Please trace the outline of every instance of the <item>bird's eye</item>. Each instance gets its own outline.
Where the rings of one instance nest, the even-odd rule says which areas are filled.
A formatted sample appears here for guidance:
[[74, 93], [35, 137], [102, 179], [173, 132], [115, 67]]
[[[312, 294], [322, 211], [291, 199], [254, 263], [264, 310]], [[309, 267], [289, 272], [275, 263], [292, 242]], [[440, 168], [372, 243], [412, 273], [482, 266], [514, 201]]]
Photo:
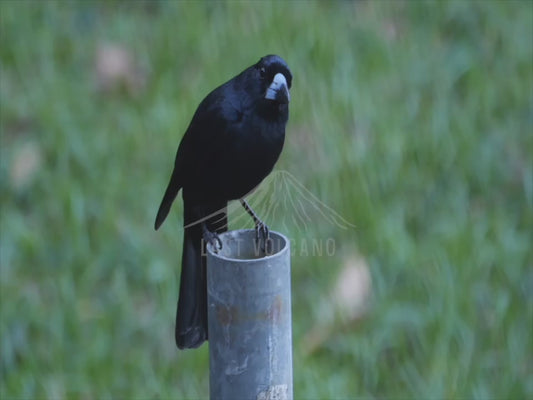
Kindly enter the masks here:
[[263, 67], [261, 67], [259, 71], [260, 73], [260, 77], [263, 78], [265, 77], [266, 73], [266, 69]]

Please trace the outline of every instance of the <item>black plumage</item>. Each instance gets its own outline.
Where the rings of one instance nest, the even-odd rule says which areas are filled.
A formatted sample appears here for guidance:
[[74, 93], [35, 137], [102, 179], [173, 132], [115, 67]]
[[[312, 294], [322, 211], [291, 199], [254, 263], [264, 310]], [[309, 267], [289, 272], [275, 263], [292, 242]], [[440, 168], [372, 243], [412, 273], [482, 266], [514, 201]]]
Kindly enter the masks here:
[[[216, 234], [227, 230], [226, 206], [228, 201], [242, 198], [256, 187], [270, 173], [280, 154], [284, 143], [285, 129], [288, 118], [289, 89], [292, 83], [292, 75], [285, 61], [275, 54], [261, 58], [257, 63], [214, 90], [201, 102], [177, 150], [174, 168], [155, 221], [155, 229], [159, 228], [168, 214], [173, 201], [181, 188], [184, 204], [184, 235], [180, 289], [176, 319], [175, 339], [178, 348], [196, 348], [207, 339], [207, 301], [205, 260], [202, 256], [202, 239], [215, 244]], [[255, 220], [257, 228], [265, 226], [259, 221]]]

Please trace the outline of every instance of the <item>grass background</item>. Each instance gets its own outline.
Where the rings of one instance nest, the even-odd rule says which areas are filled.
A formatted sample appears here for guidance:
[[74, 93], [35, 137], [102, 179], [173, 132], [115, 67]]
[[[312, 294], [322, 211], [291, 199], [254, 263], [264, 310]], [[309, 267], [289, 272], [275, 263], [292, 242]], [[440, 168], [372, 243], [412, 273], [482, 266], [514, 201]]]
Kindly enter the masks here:
[[[333, 237], [337, 246], [334, 257], [296, 255], [292, 258], [294, 367], [294, 398], [445, 398], [533, 398], [533, 251], [533, 3], [528, 1], [222, 2], [177, 1], [43, 2], [3, 0], [0, 4], [1, 181], [0, 214], [1, 331], [0, 397], [4, 399], [59, 398], [199, 398], [208, 396], [208, 347], [179, 353], [172, 342], [181, 248], [181, 200], [174, 207], [170, 218], [159, 233], [152, 230], [153, 220], [169, 175], [176, 147], [198, 103], [209, 91], [264, 55], [277, 52], [288, 61], [294, 76], [286, 147], [277, 168], [288, 171], [324, 203], [357, 226], [345, 231], [318, 219], [309, 232], [287, 227], [290, 238]], [[354, 320], [342, 315], [328, 301], [340, 273], [354, 258], [368, 267], [373, 282], [366, 312]], [[94, 64], [99, 50], [110, 43], [128, 53], [131, 70], [121, 84], [103, 85]], [[305, 345], [307, 335], [318, 327], [324, 332], [311, 350]], [[271, 220], [268, 224], [276, 230], [283, 221]]]

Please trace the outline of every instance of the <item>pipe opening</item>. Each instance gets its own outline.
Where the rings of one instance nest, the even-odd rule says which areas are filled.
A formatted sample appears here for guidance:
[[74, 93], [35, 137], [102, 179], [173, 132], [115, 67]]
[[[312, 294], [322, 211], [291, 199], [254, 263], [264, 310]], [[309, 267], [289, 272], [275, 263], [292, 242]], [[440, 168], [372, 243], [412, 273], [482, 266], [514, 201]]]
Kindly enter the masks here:
[[219, 235], [223, 247], [215, 254], [211, 245], [207, 245], [207, 250], [210, 256], [235, 261], [245, 261], [249, 262], [255, 260], [260, 260], [266, 257], [272, 257], [277, 256], [281, 253], [288, 250], [289, 246], [288, 239], [284, 236], [276, 232], [270, 231], [270, 240], [265, 252], [264, 240], [256, 241], [256, 231], [252, 229], [249, 230], [239, 230], [226, 232]]

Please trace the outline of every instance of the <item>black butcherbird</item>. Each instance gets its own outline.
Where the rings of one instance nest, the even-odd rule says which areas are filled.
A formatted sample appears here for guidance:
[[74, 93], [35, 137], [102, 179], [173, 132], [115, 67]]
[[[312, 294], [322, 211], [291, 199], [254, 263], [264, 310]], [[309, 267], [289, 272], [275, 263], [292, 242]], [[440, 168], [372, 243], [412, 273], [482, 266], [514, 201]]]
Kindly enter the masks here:
[[180, 189], [183, 189], [184, 211], [184, 235], [180, 289], [176, 319], [175, 337], [178, 348], [197, 348], [207, 339], [207, 299], [205, 257], [202, 257], [202, 238], [216, 247], [221, 245], [217, 234], [227, 230], [227, 204], [229, 200], [239, 199], [254, 220], [258, 237], [262, 235], [266, 243], [268, 230], [242, 198], [254, 189], [271, 171], [279, 156], [283, 146], [288, 115], [289, 91], [292, 81], [292, 75], [285, 61], [277, 55], [268, 55], [210, 93], [200, 104], [178, 148], [171, 178], [161, 203], [155, 222], [155, 230], [159, 228], [168, 214], [172, 203]]

